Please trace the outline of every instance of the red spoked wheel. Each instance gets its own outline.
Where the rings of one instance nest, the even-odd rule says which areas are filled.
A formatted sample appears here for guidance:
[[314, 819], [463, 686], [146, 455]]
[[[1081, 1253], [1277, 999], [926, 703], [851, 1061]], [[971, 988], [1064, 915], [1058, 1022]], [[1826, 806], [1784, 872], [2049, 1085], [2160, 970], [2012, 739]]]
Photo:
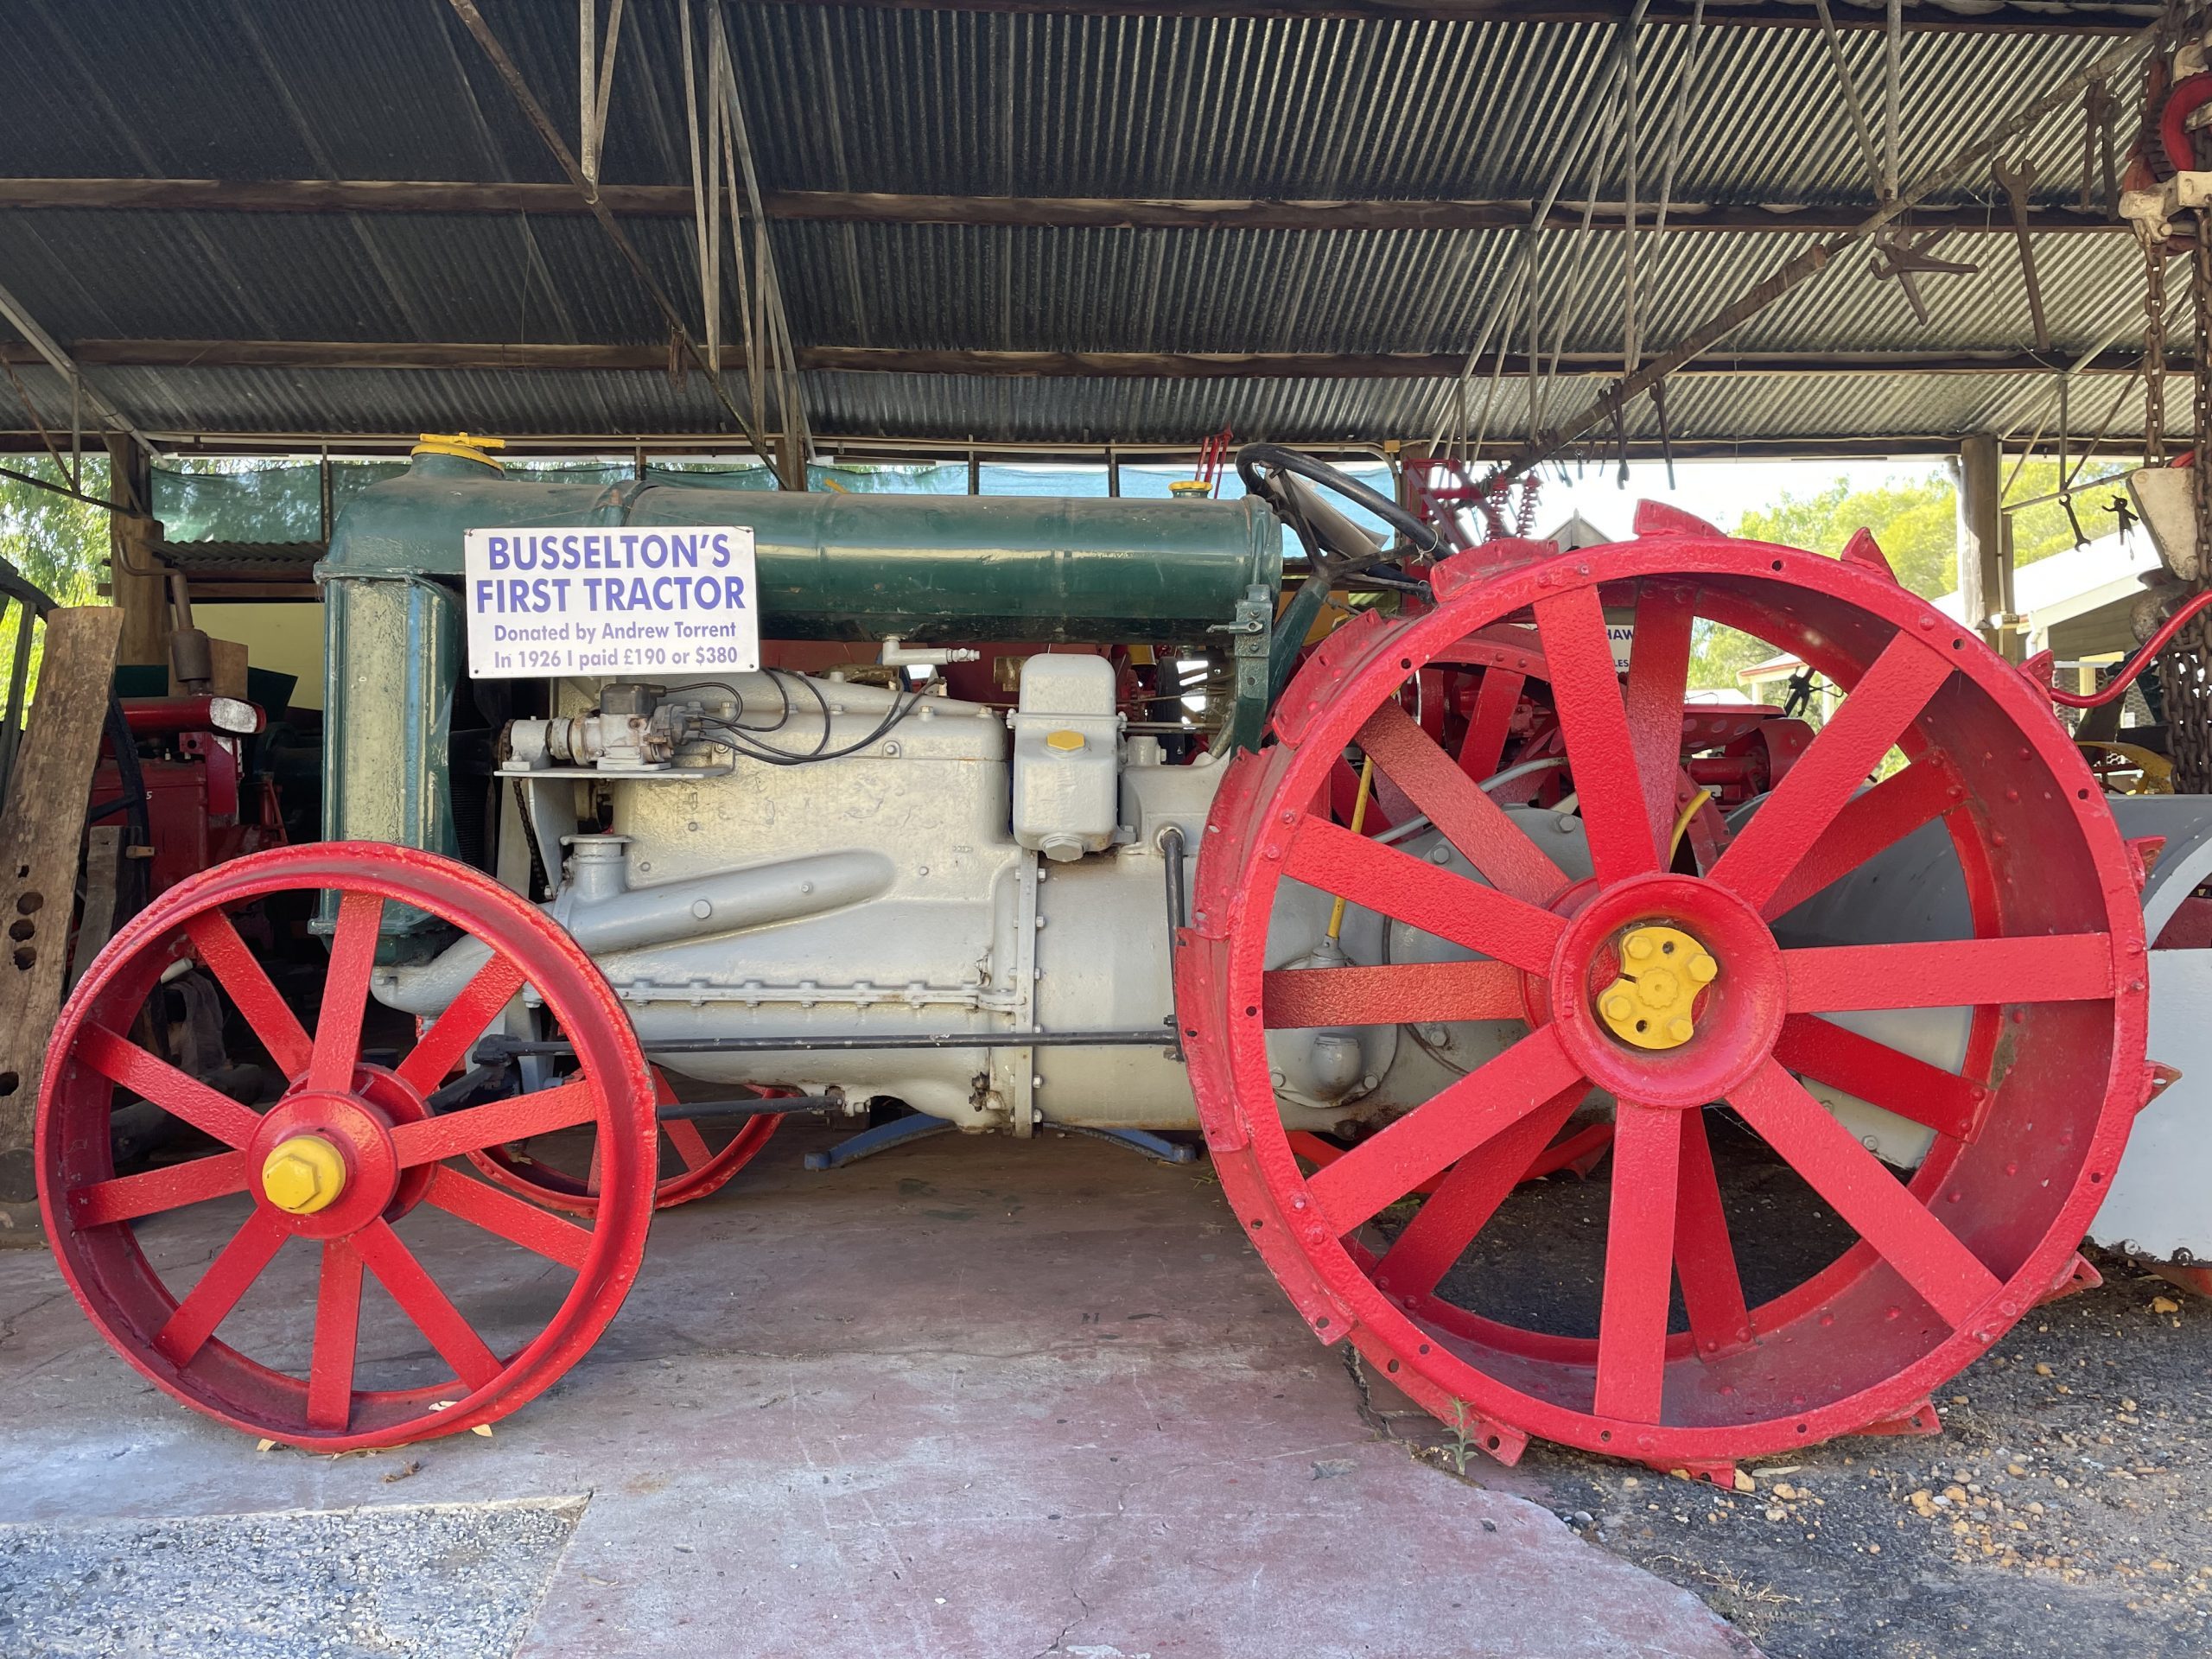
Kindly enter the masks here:
[[[669, 1209], [709, 1195], [721, 1188], [765, 1147], [783, 1119], [776, 1115], [742, 1119], [727, 1136], [713, 1125], [704, 1128], [687, 1119], [665, 1119], [658, 1123], [658, 1163], [652, 1205], [657, 1210]], [[583, 1216], [596, 1213], [602, 1177], [596, 1144], [579, 1145], [573, 1135], [557, 1135], [546, 1141], [507, 1143], [470, 1152], [469, 1160], [490, 1181], [550, 1207]], [[674, 1104], [678, 1099], [659, 1067], [652, 1068], [657, 1105]]]
[[[53, 1041], [39, 1107], [36, 1154], [42, 1212], [64, 1275], [89, 1318], [137, 1370], [188, 1405], [244, 1432], [321, 1451], [390, 1445], [473, 1427], [504, 1416], [545, 1389], [587, 1351], [620, 1306], [641, 1261], [653, 1187], [652, 1079], [620, 1003], [588, 957], [557, 925], [491, 879], [450, 860], [384, 844], [333, 842], [271, 850], [225, 864], [170, 889], [111, 940], [68, 1001]], [[224, 1096], [128, 1040], [131, 1018], [171, 963], [190, 957], [209, 971], [289, 1081], [280, 1099], [261, 1112]], [[487, 944], [491, 957], [396, 1066], [366, 1064], [361, 1039], [385, 905], [423, 911]], [[527, 986], [575, 1046], [575, 1072], [545, 1091], [434, 1114], [430, 1100], [455, 1063]], [[465, 1174], [457, 1161], [484, 1147], [586, 1125], [600, 1143], [601, 1198], [588, 1226], [564, 1220]], [[311, 1033], [245, 944], [226, 912], [257, 900], [321, 892], [338, 897], [327, 967]], [[125, 1094], [143, 1096], [225, 1148], [174, 1166], [117, 1175], [107, 1122]], [[220, 1205], [228, 1238], [188, 1288], [181, 1290], [198, 1237], [174, 1211]], [[548, 1261], [573, 1275], [548, 1315], [541, 1284]], [[365, 1278], [380, 1285], [385, 1298], [364, 1299]]]
[[[1203, 846], [1191, 930], [1178, 940], [1178, 1006], [1202, 1118], [1230, 1202], [1309, 1325], [1329, 1342], [1346, 1338], [1427, 1408], [1509, 1462], [1529, 1436], [1713, 1475], [1735, 1460], [1892, 1423], [1930, 1423], [1927, 1398], [2066, 1276], [2146, 1090], [2145, 963], [2136, 864], [2067, 735], [2018, 671], [1899, 585], [1865, 537], [1841, 561], [1735, 539], [1647, 508], [1634, 542], [1502, 565], [1494, 547], [1437, 569], [1438, 608], [1399, 624], [1372, 616], [1338, 632], [1287, 691], [1272, 747], [1239, 760], [1219, 793]], [[1698, 627], [1719, 624], [1796, 653], [1848, 694], [1814, 741], [1731, 842], [1691, 873], [1668, 868], [1686, 672]], [[1593, 874], [1573, 881], [1404, 714], [1400, 686], [1484, 628], [1532, 618], [1548, 664]], [[1412, 1020], [1520, 1021], [1526, 1033], [1320, 1169], [1301, 1171], [1269, 1079], [1268, 1033]], [[1783, 948], [1772, 924], [1882, 849], [1936, 820], [1947, 829], [1971, 893], [1971, 935], [1933, 943]], [[1497, 1219], [1562, 1125], [1593, 1095], [1617, 1103], [1606, 1224], [1586, 1303], [1529, 1295]], [[1420, 961], [1271, 969], [1269, 926], [1286, 883], [1306, 883], [1428, 937]], [[1437, 828], [1435, 860], [1355, 836], [1325, 816], [1325, 779], [1347, 749], [1363, 751]], [[1964, 1063], [1944, 1070], [1836, 1023], [1845, 1010], [1970, 1007]], [[1758, 1155], [1757, 1179], [1797, 1194], [1786, 1231], [1831, 1230], [1834, 1246], [1785, 1278], [1737, 1233], [1754, 1218], [1737, 1145]], [[1916, 1169], [1886, 1166], [1807, 1090], [1808, 1080], [1847, 1091], [1930, 1132]], [[1607, 622], [1634, 620], [1633, 658], [1624, 685], [1608, 653]], [[1865, 788], [1895, 747], [1906, 764]], [[1437, 867], [1456, 850], [1480, 879]]]

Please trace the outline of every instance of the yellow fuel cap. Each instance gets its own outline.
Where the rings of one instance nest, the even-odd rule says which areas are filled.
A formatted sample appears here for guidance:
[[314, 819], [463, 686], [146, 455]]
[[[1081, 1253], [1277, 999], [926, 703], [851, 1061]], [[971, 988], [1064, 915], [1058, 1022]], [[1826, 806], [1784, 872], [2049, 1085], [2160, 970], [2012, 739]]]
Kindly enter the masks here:
[[1082, 750], [1086, 747], [1085, 738], [1078, 732], [1069, 729], [1059, 729], [1048, 734], [1045, 740], [1046, 745], [1055, 751], [1071, 753]]

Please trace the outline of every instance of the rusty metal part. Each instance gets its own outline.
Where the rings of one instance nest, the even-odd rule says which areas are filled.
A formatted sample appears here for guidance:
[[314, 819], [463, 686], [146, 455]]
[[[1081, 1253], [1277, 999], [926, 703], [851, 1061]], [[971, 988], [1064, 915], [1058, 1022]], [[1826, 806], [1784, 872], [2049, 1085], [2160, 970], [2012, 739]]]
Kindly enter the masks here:
[[2007, 197], [2037, 349], [2046, 353], [2050, 350], [2051, 341], [2029, 226], [2030, 192], [2037, 173], [2031, 161], [2024, 156], [2017, 163], [2009, 163], [2000, 157], [1992, 165], [1994, 178]]
[[[653, 1190], [652, 1082], [621, 1002], [589, 958], [559, 925], [487, 876], [439, 855], [377, 843], [327, 842], [252, 854], [179, 884], [135, 918], [102, 951], [61, 1014], [39, 1102], [35, 1155], [42, 1212], [62, 1274], [93, 1325], [127, 1362], [165, 1393], [239, 1431], [324, 1452], [398, 1444], [471, 1428], [504, 1416], [545, 1389], [587, 1351], [620, 1306], [641, 1262]], [[490, 959], [396, 1066], [362, 1058], [362, 1020], [385, 905], [410, 906], [488, 944]], [[173, 962], [197, 959], [287, 1079], [283, 1096], [264, 1113], [220, 1095], [130, 1039], [131, 1019]], [[526, 987], [574, 1040], [576, 1067], [556, 1089], [438, 1114], [430, 1102], [471, 1046]], [[569, 1127], [596, 1135], [603, 1181], [590, 1225], [566, 1221], [461, 1173], [452, 1161], [482, 1148]], [[227, 912], [276, 895], [339, 894], [330, 957], [311, 1032], [280, 995]], [[574, 1275], [534, 1336], [500, 1355], [438, 1286], [438, 1266], [454, 1249], [470, 1252], [474, 1276], [485, 1243], [512, 1246], [517, 1281], [536, 1285], [550, 1262]], [[245, 1194], [243, 1223], [187, 1292], [173, 1289], [130, 1224], [141, 1217]], [[106, 1125], [118, 1087], [149, 1100], [216, 1142], [219, 1149], [181, 1163], [118, 1174]], [[362, 1386], [359, 1369], [365, 1274], [376, 1278], [437, 1357], [405, 1385]], [[281, 1328], [272, 1346], [266, 1317], [229, 1322], [241, 1300], [288, 1244], [318, 1259], [317, 1288], [295, 1317], [309, 1353]], [[327, 1190], [283, 1166], [311, 1138], [334, 1148], [343, 1174]], [[472, 1225], [461, 1232], [405, 1224], [423, 1205]]]
[[1869, 267], [1877, 279], [1896, 279], [1917, 320], [1924, 326], [1931, 321], [1930, 314], [1914, 277], [1925, 273], [1977, 275], [1980, 268], [1973, 264], [1939, 258], [1929, 251], [1948, 233], [1948, 229], [1940, 227], [1915, 237], [1909, 229], [1885, 229], [1873, 236], [1874, 251], [1869, 257]]
[[[1633, 542], [1507, 563], [1489, 547], [1434, 568], [1435, 610], [1341, 629], [1317, 651], [1277, 711], [1275, 747], [1240, 759], [1221, 788], [1203, 843], [1192, 923], [1178, 941], [1178, 1009], [1201, 1116], [1230, 1203], [1312, 1330], [1357, 1350], [1469, 1440], [1510, 1463], [1533, 1434], [1669, 1468], [1724, 1470], [1735, 1460], [1919, 1421], [1929, 1394], [2063, 1281], [2147, 1090], [2143, 925], [2128, 853], [2092, 777], [2037, 692], [1974, 636], [1900, 588], [1871, 547], [1839, 561], [1725, 537], [1683, 515], [1646, 505]], [[1427, 783], [1452, 767], [1380, 755], [1482, 881], [1351, 835], [1315, 807], [1344, 749], [1430, 664], [1459, 659], [1465, 639], [1533, 613], [1596, 874], [1572, 884], [1485, 796]], [[1286, 881], [1338, 893], [1465, 950], [1465, 959], [1365, 967], [1340, 992], [1299, 979], [1301, 1019], [1355, 1023], [1410, 1007], [1525, 1023], [1529, 1034], [1311, 1175], [1288, 1146], [1268, 1078], [1268, 918]], [[1691, 639], [1701, 620], [1796, 652], [1847, 696], [1735, 840], [1691, 871], [1664, 868]], [[1511, 1189], [1594, 1088], [1618, 1102], [1597, 1335], [1478, 1312], [1455, 1268]], [[1972, 935], [1929, 944], [1782, 949], [1770, 922], [1912, 830], [1941, 821], [1968, 876]], [[1746, 1296], [1728, 1223], [1704, 1109], [1723, 1100], [1859, 1237], [1812, 1278], [1760, 1301]], [[1630, 933], [1658, 922], [1699, 940], [1717, 969], [1688, 1040], [1656, 1053], [1618, 1040], [1599, 1007]], [[1857, 1009], [1963, 1005], [1975, 1008], [1958, 1071], [1918, 1061], [1827, 1016]], [[1895, 1173], [1808, 1094], [1801, 1077], [1873, 1101], [1933, 1136], [1917, 1170]], [[1607, 620], [1633, 609], [1637, 633], [1624, 687], [1607, 646]], [[1908, 764], [1872, 790], [1860, 785], [1895, 747]], [[2014, 880], [2012, 846], [2036, 848], [2033, 880]], [[1669, 1298], [1679, 1279], [1687, 1328], [1670, 1327]]]

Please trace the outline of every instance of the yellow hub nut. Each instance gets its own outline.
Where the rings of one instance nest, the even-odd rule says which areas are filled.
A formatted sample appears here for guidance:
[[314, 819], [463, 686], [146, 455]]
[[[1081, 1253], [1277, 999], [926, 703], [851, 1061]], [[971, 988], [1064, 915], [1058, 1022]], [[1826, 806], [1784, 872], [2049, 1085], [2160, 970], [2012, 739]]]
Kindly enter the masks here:
[[262, 1189], [270, 1205], [290, 1214], [310, 1215], [327, 1208], [342, 1194], [346, 1183], [346, 1166], [337, 1146], [320, 1136], [302, 1134], [283, 1141], [270, 1153], [262, 1168]]
[[1694, 1035], [1694, 1008], [1699, 994], [1719, 976], [1719, 963], [1695, 938], [1676, 928], [1649, 924], [1629, 931], [1620, 943], [1622, 976], [1599, 993], [1597, 1010], [1608, 1028], [1627, 1044], [1650, 1051], [1680, 1047]]

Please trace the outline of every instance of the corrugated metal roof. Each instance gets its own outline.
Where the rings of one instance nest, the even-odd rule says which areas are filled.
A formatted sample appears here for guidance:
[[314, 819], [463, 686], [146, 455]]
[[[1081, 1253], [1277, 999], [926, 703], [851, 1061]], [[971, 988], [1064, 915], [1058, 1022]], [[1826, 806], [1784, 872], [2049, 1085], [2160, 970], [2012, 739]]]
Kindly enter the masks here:
[[[924, 194], [1319, 198], [1526, 197], [1550, 182], [1615, 46], [1611, 25], [1037, 15], [830, 4], [726, 7], [765, 187]], [[1516, 232], [1020, 229], [779, 222], [772, 232], [799, 344], [939, 349], [1363, 353], [1466, 351], [1500, 312], [1517, 351], [1529, 340]], [[304, 7], [264, 0], [143, 0], [113, 8], [93, 41], [61, 0], [22, 0], [19, 49], [0, 58], [0, 153], [23, 175], [556, 180], [552, 161], [447, 7], [416, 0]], [[660, 343], [664, 325], [628, 270], [588, 219], [512, 215], [295, 215], [48, 210], [0, 213], [0, 279], [58, 337]], [[811, 374], [805, 388], [817, 432], [1033, 441], [1185, 441], [1219, 428], [1307, 439], [1425, 435], [1452, 396], [1446, 382], [1149, 382]], [[651, 373], [200, 370], [103, 370], [98, 378], [143, 424], [183, 430], [399, 430], [454, 421], [537, 432], [717, 429], [714, 397]], [[1675, 196], [1731, 203], [1861, 201], [1872, 188], [1816, 29], [1645, 29], [1642, 194], [1655, 194], [1674, 95], [1686, 85]], [[1938, 251], [1980, 266], [1975, 276], [1926, 276], [1926, 325], [1857, 252], [1729, 341], [1738, 351], [1999, 350], [2029, 343], [2027, 309], [2006, 219], [1993, 202], [1988, 232], [1955, 232]], [[1766, 437], [1938, 433], [2012, 416], [2045, 393], [2037, 378], [1686, 379], [1670, 398], [1674, 429]], [[1904, 175], [1933, 167], [2005, 110], [2109, 47], [2109, 35], [1912, 33], [1904, 46]], [[609, 181], [678, 183], [688, 177], [674, 7], [629, 8], [605, 151]], [[1637, 238], [1643, 340], [1660, 349], [1803, 245], [1802, 238], [1746, 232]], [[1623, 345], [1623, 237], [1552, 231], [1539, 239], [1535, 332], [1546, 350], [1616, 351]], [[2100, 342], [2139, 304], [2139, 257], [2124, 237], [2042, 236], [2037, 255], [2060, 358]], [[555, 118], [574, 125], [574, 10], [507, 3], [486, 12]], [[2037, 162], [2042, 200], [2071, 201], [2083, 166], [2081, 112], [2057, 111], [2014, 149]], [[658, 282], [690, 316], [698, 308], [687, 220], [633, 219], [626, 226]], [[1618, 143], [1574, 168], [1567, 194], [1620, 194]], [[1868, 107], [1879, 108], [1879, 32], [1845, 36]], [[1991, 202], [1986, 177], [1950, 199]], [[1589, 389], [1555, 385], [1554, 412]]]

